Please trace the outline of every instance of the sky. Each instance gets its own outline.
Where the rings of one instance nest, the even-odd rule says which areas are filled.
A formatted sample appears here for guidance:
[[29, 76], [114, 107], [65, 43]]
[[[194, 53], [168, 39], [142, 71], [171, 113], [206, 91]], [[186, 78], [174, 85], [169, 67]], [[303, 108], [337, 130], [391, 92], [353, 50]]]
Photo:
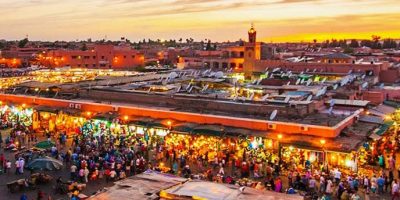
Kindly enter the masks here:
[[133, 41], [138, 41], [145, 38], [158, 39], [175, 39], [192, 37], [196, 40], [210, 39], [214, 41], [234, 41], [247, 38], [247, 31], [253, 22], [257, 33], [258, 41], [271, 42], [293, 42], [332, 39], [348, 39], [352, 38], [363, 39], [370, 39], [372, 35], [378, 35], [384, 38], [400, 38], [400, 0], [0, 0], [0, 39], [23, 39], [27, 34], [30, 40], [64, 40], [109, 39], [114, 40], [125, 37]]

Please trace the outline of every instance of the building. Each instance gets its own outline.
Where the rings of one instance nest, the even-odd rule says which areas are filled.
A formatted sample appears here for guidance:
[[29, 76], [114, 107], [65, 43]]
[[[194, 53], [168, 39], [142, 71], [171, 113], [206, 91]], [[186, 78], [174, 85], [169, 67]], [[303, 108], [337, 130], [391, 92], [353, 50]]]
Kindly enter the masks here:
[[135, 67], [144, 65], [144, 56], [139, 52], [129, 47], [124, 46], [102, 45], [95, 45], [87, 49], [89, 50], [67, 50], [63, 49], [59, 50], [52, 50], [38, 55], [38, 59], [41, 65], [48, 67], [62, 67], [67, 66], [74, 67], [97, 68], [102, 68], [119, 69], [124, 68]]

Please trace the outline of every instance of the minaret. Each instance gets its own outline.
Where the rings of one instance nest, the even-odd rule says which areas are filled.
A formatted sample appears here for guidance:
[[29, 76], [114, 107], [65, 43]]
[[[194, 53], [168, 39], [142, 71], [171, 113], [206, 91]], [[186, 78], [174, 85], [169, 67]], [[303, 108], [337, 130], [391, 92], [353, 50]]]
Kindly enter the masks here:
[[251, 27], [248, 32], [249, 42], [250, 43], [256, 43], [256, 33], [257, 33], [255, 29], [254, 30], [254, 25], [252, 22]]

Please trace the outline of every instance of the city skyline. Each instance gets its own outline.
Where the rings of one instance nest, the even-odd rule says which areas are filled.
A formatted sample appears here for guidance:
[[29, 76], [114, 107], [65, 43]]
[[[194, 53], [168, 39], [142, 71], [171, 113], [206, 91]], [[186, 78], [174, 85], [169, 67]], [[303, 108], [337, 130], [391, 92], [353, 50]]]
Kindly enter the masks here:
[[372, 35], [379, 35], [383, 38], [400, 38], [400, 4], [395, 0], [385, 0], [381, 1], [367, 0], [336, 1], [324, 0], [275, 0], [267, 1], [255, 0], [249, 1], [227, 0], [162, 0], [157, 2], [148, 0], [114, 0], [110, 1], [96, 0], [59, 2], [52, 0], [19, 0], [12, 2], [0, 0], [2, 5], [3, 19], [0, 23], [0, 27], [4, 27], [0, 33], [0, 39], [20, 39], [28, 35], [31, 40], [84, 40], [90, 38], [94, 40], [107, 38], [113, 40], [125, 37], [133, 41], [145, 39], [175, 39], [192, 37], [197, 40], [208, 39], [215, 41], [222, 41], [244, 39], [245, 32], [253, 21], [258, 32], [259, 41], [270, 42], [292, 42], [333, 39], [370, 39]]

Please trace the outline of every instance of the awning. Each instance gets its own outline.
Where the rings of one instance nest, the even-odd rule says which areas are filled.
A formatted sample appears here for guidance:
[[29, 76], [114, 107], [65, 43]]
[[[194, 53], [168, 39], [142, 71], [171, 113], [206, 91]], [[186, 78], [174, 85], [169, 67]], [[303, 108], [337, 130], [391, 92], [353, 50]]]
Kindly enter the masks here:
[[373, 133], [374, 133], [380, 136], [382, 135], [393, 125], [394, 121], [389, 121], [387, 122], [386, 122], [378, 128], [376, 129], [375, 129]]
[[368, 110], [371, 114], [379, 116], [384, 117], [387, 115], [389, 115], [395, 112], [396, 109], [392, 107], [386, 105], [380, 104], [382, 105], [379, 105], [375, 107]]
[[215, 125], [201, 125], [193, 129], [192, 133], [196, 134], [205, 135], [217, 136], [221, 136], [223, 131], [224, 131], [224, 127], [223, 126]]
[[106, 113], [99, 113], [94, 116], [93, 119], [108, 121], [112, 121], [118, 117], [118, 114], [114, 112], [108, 112]]
[[384, 124], [384, 122], [383, 118], [374, 116], [366, 115], [361, 115], [359, 119], [359, 121], [370, 123], [379, 124]]
[[35, 110], [39, 112], [46, 112], [53, 113], [57, 114], [59, 110], [60, 109], [55, 108], [57, 107], [44, 106], [38, 105], [40, 106], [35, 106], [34, 109]]
[[375, 134], [377, 133], [373, 133], [368, 137], [374, 140], [378, 140], [382, 138], [382, 136]]
[[180, 123], [182, 124], [177, 124], [173, 126], [172, 130], [173, 132], [186, 133], [191, 133], [195, 127], [199, 126], [198, 124], [192, 123]]

